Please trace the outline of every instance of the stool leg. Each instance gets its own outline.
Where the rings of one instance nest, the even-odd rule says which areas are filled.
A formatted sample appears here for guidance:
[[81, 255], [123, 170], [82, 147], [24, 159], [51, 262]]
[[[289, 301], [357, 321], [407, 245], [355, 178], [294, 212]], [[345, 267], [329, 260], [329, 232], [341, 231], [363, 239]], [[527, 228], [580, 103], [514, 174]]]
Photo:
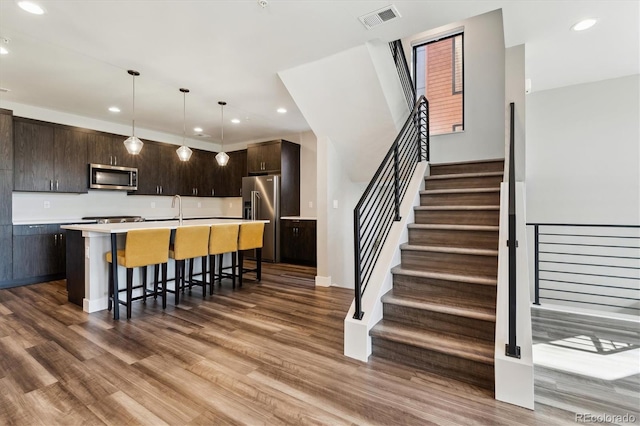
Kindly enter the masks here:
[[180, 286], [182, 290], [183, 294], [184, 293], [186, 285], [185, 284], [186, 260], [182, 260], [181, 263], [181, 273]]
[[262, 263], [262, 248], [257, 248], [256, 250], [257, 264], [257, 268], [256, 273], [258, 283], [259, 282], [261, 281], [261, 273], [262, 267], [261, 269]]
[[202, 271], [202, 293], [203, 299], [205, 298], [207, 286], [206, 277], [206, 256], [202, 256], [204, 257], [201, 257]]
[[215, 255], [209, 255], [210, 271], [209, 270], [210, 276], [210, 295], [213, 295], [213, 289], [215, 282]]
[[176, 259], [174, 264], [175, 266], [175, 305], [178, 305], [179, 303], [180, 281], [181, 261], [177, 260]]
[[189, 294], [191, 294], [193, 283], [193, 268], [194, 260], [196, 259], [190, 259], [188, 260], [189, 266]]
[[159, 269], [160, 265], [156, 264], [155, 266], [154, 264], [154, 299], [157, 299], [158, 292], [159, 274]]
[[220, 287], [222, 285], [223, 271], [223, 254], [219, 254], [218, 257], [218, 275], [219, 283]]
[[168, 264], [163, 262], [162, 267], [162, 305], [163, 309], [166, 309], [167, 303], [167, 274]]
[[231, 254], [232, 266], [232, 287], [235, 288], [236, 280], [236, 265], [236, 252], [232, 252]]
[[127, 297], [126, 306], [126, 311], [127, 319], [131, 318], [132, 307], [132, 303], [131, 299], [132, 299], [133, 276], [133, 268], [127, 268], [127, 278], [126, 299]]
[[239, 282], [238, 286], [242, 288], [243, 278], [243, 262], [244, 258], [243, 253], [242, 251], [238, 251], [238, 260], [239, 278]]
[[143, 303], [146, 304], [147, 292], [147, 266], [143, 266], [142, 268], [141, 266], [142, 274], [142, 279], [143, 299]]
[[108, 266], [108, 289], [109, 293], [108, 302], [108, 311], [110, 312], [112, 309], [112, 304], [114, 303], [113, 298], [113, 272], [111, 263], [109, 263]]

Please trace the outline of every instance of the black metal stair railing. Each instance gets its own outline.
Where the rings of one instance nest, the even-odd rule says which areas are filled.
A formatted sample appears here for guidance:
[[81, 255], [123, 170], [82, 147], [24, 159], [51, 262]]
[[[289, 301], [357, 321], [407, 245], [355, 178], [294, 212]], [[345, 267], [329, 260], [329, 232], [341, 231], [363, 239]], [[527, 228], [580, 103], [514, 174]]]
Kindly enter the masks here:
[[505, 355], [510, 357], [517, 358], [521, 358], [521, 349], [516, 343], [517, 314], [517, 275], [516, 252], [518, 245], [516, 233], [516, 191], [515, 168], [515, 105], [512, 101], [510, 104], [510, 130], [509, 153], [508, 162], [509, 166], [508, 175], [508, 250], [508, 312], [509, 320], [508, 335], [509, 335], [505, 350]]
[[362, 309], [362, 298], [380, 253], [394, 221], [400, 221], [400, 205], [405, 195], [406, 190], [418, 162], [429, 159], [429, 125], [428, 102], [425, 97], [421, 96], [364, 192], [354, 210], [354, 245], [355, 267], [355, 319], [362, 319], [364, 313]]
[[410, 109], [416, 104], [416, 95], [415, 86], [409, 70], [401, 40], [396, 40], [389, 43], [389, 45], [392, 55], [400, 80], [407, 103]]

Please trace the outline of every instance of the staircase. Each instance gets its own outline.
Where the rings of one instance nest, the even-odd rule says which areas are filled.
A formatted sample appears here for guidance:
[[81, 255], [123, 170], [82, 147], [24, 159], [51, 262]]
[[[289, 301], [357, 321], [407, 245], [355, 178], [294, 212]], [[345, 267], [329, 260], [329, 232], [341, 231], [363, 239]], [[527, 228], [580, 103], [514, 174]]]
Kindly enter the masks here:
[[497, 270], [500, 183], [503, 179], [503, 159], [474, 162], [438, 164], [430, 166], [431, 175], [425, 178], [425, 190], [420, 193], [421, 205], [415, 208], [415, 223], [408, 225], [409, 242], [401, 246], [401, 264], [393, 268], [393, 289], [383, 296], [383, 319], [371, 329], [373, 356], [385, 358], [475, 385], [494, 391], [494, 346]]

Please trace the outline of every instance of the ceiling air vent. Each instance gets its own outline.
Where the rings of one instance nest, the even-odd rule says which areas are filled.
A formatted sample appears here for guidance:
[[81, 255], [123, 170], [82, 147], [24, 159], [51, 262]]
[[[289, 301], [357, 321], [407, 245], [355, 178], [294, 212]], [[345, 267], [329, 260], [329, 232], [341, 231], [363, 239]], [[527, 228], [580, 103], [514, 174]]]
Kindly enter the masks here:
[[388, 6], [364, 15], [360, 16], [359, 19], [366, 28], [369, 29], [394, 19], [401, 17], [401, 16], [394, 4]]

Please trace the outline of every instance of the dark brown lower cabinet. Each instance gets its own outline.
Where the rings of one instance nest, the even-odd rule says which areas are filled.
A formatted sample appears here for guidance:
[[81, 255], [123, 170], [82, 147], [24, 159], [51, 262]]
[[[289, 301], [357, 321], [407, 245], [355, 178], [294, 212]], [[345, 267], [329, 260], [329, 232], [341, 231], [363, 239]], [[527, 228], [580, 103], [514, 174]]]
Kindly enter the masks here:
[[12, 259], [13, 255], [12, 250], [12, 225], [0, 225], [0, 282], [12, 280]]
[[68, 298], [70, 302], [82, 307], [85, 294], [84, 238], [82, 236], [82, 231], [70, 230], [66, 232], [66, 274]]
[[282, 262], [296, 264], [312, 266], [316, 266], [317, 262], [316, 241], [316, 220], [298, 220], [286, 219], [281, 221], [281, 242], [280, 246]]
[[44, 224], [40, 225], [13, 225], [13, 281], [36, 277], [41, 277], [49, 279], [59, 279], [65, 277], [65, 257], [66, 231], [61, 229], [59, 224]]

